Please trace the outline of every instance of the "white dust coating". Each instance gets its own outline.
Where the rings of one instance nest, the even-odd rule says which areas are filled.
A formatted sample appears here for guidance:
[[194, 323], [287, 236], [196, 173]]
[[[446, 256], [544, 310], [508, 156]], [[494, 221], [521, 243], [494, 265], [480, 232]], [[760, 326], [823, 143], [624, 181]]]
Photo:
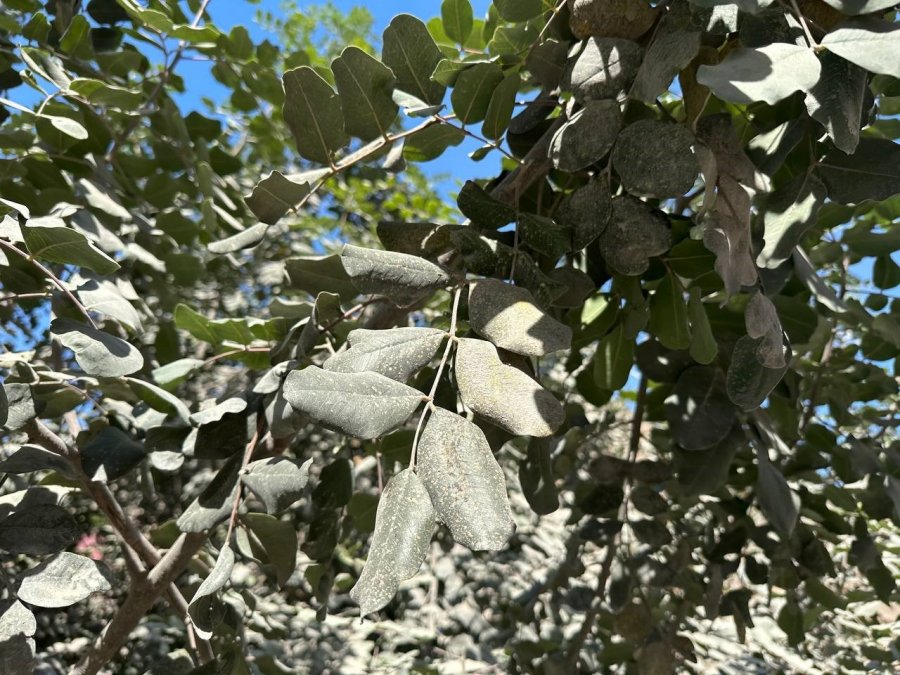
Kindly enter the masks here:
[[456, 377], [462, 400], [472, 411], [513, 434], [540, 437], [552, 435], [565, 419], [564, 409], [554, 395], [525, 373], [502, 362], [493, 344], [484, 340], [461, 338], [457, 350], [455, 368]]
[[348, 338], [350, 348], [329, 358], [322, 366], [327, 370], [341, 372], [375, 372], [400, 382], [406, 382], [410, 377], [433, 359], [447, 333], [438, 329], [405, 327], [386, 330], [357, 329], [350, 332]]
[[362, 617], [376, 611], [389, 603], [396, 593], [400, 583], [416, 574], [426, 556], [434, 527], [436, 516], [429, 494], [420, 476], [407, 468], [393, 477], [386, 486], [378, 504], [375, 527], [367, 560], [362, 573], [350, 593], [351, 598], [360, 605]]
[[295, 410], [306, 414], [326, 426], [362, 439], [373, 439], [385, 434], [406, 422], [424, 398], [422, 392], [374, 372], [354, 373], [343, 373], [323, 370], [313, 365], [301, 370], [291, 372], [286, 378], [283, 389], [284, 397]]
[[483, 432], [474, 424], [454, 413], [438, 408], [430, 416], [422, 434], [418, 448], [418, 470], [427, 489], [438, 518], [448, 526], [456, 542], [475, 550], [501, 550], [515, 530], [503, 472], [493, 455]]
[[757, 357], [763, 365], [769, 368], [781, 368], [785, 366], [782, 325], [776, 309], [771, 300], [762, 293], [758, 292], [752, 295], [745, 309], [745, 324], [749, 336], [754, 339], [763, 338], [757, 349]]
[[345, 270], [361, 293], [368, 293], [382, 295], [398, 306], [404, 307], [414, 303], [429, 293], [450, 284], [449, 274], [441, 267], [418, 256], [388, 251], [383, 251], [354, 246], [347, 244], [341, 254], [341, 261]]
[[539, 357], [552, 352], [567, 349], [571, 346], [572, 333], [570, 328], [547, 314], [538, 307], [532, 295], [527, 289], [502, 282], [496, 279], [483, 279], [472, 285], [469, 301], [469, 314], [470, 324], [475, 331], [499, 347], [522, 355]]

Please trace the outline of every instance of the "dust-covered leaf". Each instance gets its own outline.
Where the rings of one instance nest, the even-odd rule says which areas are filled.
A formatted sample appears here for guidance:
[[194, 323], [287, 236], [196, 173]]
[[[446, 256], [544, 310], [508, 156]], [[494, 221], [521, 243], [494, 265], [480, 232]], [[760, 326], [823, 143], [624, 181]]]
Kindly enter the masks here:
[[683, 449], [693, 451], [705, 450], [719, 443], [727, 436], [735, 421], [735, 407], [728, 399], [725, 387], [725, 378], [719, 369], [711, 366], [693, 366], [681, 373], [672, 394], [665, 400], [664, 412], [674, 439]]
[[367, 141], [386, 136], [398, 112], [398, 105], [393, 101], [392, 92], [397, 81], [392, 70], [358, 47], [351, 46], [344, 49], [340, 56], [331, 63], [343, 114], [345, 130], [351, 135]]
[[341, 254], [341, 261], [344, 269], [360, 292], [382, 295], [398, 306], [404, 307], [412, 304], [435, 291], [448, 285], [450, 281], [448, 273], [441, 267], [420, 257], [406, 254], [365, 248], [347, 244]]
[[577, 112], [557, 130], [551, 141], [549, 153], [555, 167], [565, 171], [579, 171], [601, 160], [613, 146], [622, 125], [622, 116], [617, 102], [613, 100], [592, 100], [585, 102], [584, 107]]
[[878, 73], [900, 78], [900, 30], [896, 23], [885, 21], [875, 17], [868, 16], [851, 19], [824, 36], [820, 44], [833, 53], [873, 73]]
[[104, 566], [88, 557], [66, 552], [61, 552], [24, 573], [17, 594], [19, 600], [38, 607], [49, 608], [58, 608], [67, 607], [83, 600], [93, 593], [111, 590], [108, 571]]
[[383, 34], [382, 60], [392, 70], [397, 79], [396, 89], [411, 94], [427, 104], [436, 105], [442, 102], [446, 86], [431, 80], [431, 74], [443, 57], [424, 23], [419, 19], [409, 14], [399, 14], [393, 18]]
[[456, 79], [450, 98], [453, 110], [462, 124], [468, 124], [485, 119], [494, 91], [504, 79], [503, 71], [497, 63], [477, 63], [459, 73]]
[[188, 606], [188, 613], [197, 635], [202, 639], [210, 639], [218, 622], [213, 610], [217, 595], [225, 586], [229, 582], [235, 562], [235, 554], [227, 542], [222, 548], [210, 573], [198, 588]]
[[860, 130], [863, 125], [863, 108], [866, 90], [867, 74], [866, 70], [831, 52], [820, 55], [823, 70], [819, 81], [807, 92], [806, 99], [807, 110], [811, 117], [820, 123], [834, 142], [836, 147], [848, 154], [853, 154], [859, 141]]
[[830, 150], [816, 167], [816, 171], [826, 186], [830, 200], [846, 204], [858, 203], [868, 200], [881, 201], [900, 193], [900, 145], [890, 140], [877, 138], [861, 138], [855, 152], [850, 156], [838, 149]]
[[312, 458], [302, 462], [293, 458], [281, 457], [274, 457], [251, 462], [241, 476], [241, 480], [263, 503], [268, 514], [275, 514], [285, 510], [304, 494], [309, 479], [309, 468], [312, 463]]
[[334, 154], [349, 142], [349, 138], [344, 131], [344, 119], [339, 98], [330, 85], [314, 70], [306, 65], [283, 73], [282, 80], [285, 96], [282, 112], [284, 118], [295, 140], [299, 154], [306, 159], [323, 164], [330, 164], [333, 160]]
[[690, 190], [699, 174], [700, 168], [692, 147], [695, 142], [694, 137], [685, 126], [656, 120], [640, 120], [628, 126], [619, 133], [612, 154], [612, 164], [627, 191], [637, 195], [663, 198], [680, 196]]
[[78, 531], [75, 520], [65, 508], [52, 504], [37, 504], [32, 506], [18, 509], [0, 522], [0, 548], [10, 553], [40, 556], [56, 553], [70, 546], [74, 541]]
[[77, 363], [86, 374], [108, 377], [116, 377], [133, 373], [144, 367], [144, 359], [140, 351], [126, 341], [87, 325], [66, 318], [57, 318], [52, 321], [50, 330], [59, 337], [62, 344], [73, 351]]
[[752, 295], [745, 309], [745, 324], [749, 337], [760, 340], [757, 349], [757, 358], [766, 368], [779, 369], [785, 366], [783, 343], [783, 329], [775, 306], [771, 300], [760, 291]]
[[642, 60], [642, 49], [637, 43], [630, 40], [614, 38], [590, 38], [570, 65], [563, 83], [566, 88], [571, 89], [577, 100], [612, 99], [631, 86]]
[[430, 328], [405, 327], [386, 330], [357, 329], [350, 332], [347, 339], [351, 347], [329, 358], [322, 366], [327, 370], [348, 373], [372, 371], [400, 382], [406, 382], [410, 377], [433, 359], [446, 335], [443, 331]]
[[[748, 336], [742, 336], [735, 345], [727, 372], [726, 387], [729, 399], [742, 410], [749, 411], [758, 408], [782, 378], [786, 370], [786, 366], [782, 368], [768, 368], [761, 363], [757, 355], [761, 339], [754, 339]], [[785, 362], [789, 361], [789, 350], [786, 349]]]
[[647, 271], [651, 257], [662, 255], [671, 247], [671, 233], [665, 216], [637, 198], [627, 195], [622, 195], [612, 200], [613, 211], [611, 222], [599, 237], [600, 252], [610, 269], [624, 275], [635, 276]]

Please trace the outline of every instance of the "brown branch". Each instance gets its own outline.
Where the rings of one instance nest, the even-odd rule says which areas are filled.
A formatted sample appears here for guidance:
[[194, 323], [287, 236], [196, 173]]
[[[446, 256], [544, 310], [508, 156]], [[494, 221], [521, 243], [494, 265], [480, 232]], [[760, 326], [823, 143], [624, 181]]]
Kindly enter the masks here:
[[491, 196], [507, 204], [513, 204], [517, 195], [523, 194], [538, 179], [546, 174], [552, 166], [549, 154], [550, 143], [554, 134], [565, 123], [565, 117], [559, 116], [524, 157], [521, 164], [505, 176], [490, 192]]

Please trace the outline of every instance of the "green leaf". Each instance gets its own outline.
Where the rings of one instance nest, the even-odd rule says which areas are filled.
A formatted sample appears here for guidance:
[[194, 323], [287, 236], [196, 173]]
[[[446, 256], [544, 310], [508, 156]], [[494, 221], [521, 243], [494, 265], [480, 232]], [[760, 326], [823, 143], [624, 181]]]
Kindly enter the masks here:
[[485, 118], [482, 127], [482, 134], [489, 139], [496, 140], [501, 138], [509, 125], [515, 106], [516, 95], [518, 92], [521, 80], [518, 72], [514, 70], [507, 74], [493, 92], [485, 114]]
[[448, 526], [455, 541], [473, 550], [501, 550], [515, 531], [503, 472], [496, 460], [482, 431], [471, 422], [451, 412], [437, 407], [431, 414], [424, 428], [418, 447], [418, 471], [431, 499], [437, 518]]
[[451, 146], [457, 146], [465, 140], [465, 132], [457, 127], [444, 124], [436, 124], [427, 127], [421, 131], [407, 138], [403, 151], [403, 157], [409, 161], [426, 162], [438, 158]]
[[72, 476], [72, 467], [66, 459], [39, 446], [27, 444], [22, 446], [11, 455], [0, 461], [0, 472], [15, 474], [28, 473], [41, 470], [52, 470], [64, 475]]
[[143, 445], [133, 439], [123, 431], [115, 427], [104, 427], [81, 451], [81, 458], [83, 470], [90, 480], [101, 482], [107, 482], [123, 476], [140, 463], [146, 455]]
[[285, 96], [282, 114], [295, 140], [299, 154], [306, 159], [324, 164], [332, 164], [335, 153], [349, 143], [349, 138], [344, 131], [344, 121], [339, 98], [332, 88], [321, 76], [308, 66], [303, 66], [285, 72], [282, 78]]
[[711, 89], [721, 100], [736, 103], [751, 103], [763, 101], [772, 105], [798, 91], [807, 91], [816, 85], [821, 73], [821, 65], [814, 52], [809, 48], [780, 42], [776, 42], [759, 48], [738, 48], [731, 51], [722, 62], [716, 65], [701, 65], [697, 71], [697, 82]]
[[401, 253], [364, 248], [348, 244], [343, 247], [341, 255], [341, 263], [359, 292], [382, 295], [399, 307], [409, 306], [439, 289], [450, 284], [449, 274], [441, 267], [420, 257]]
[[900, 284], [900, 267], [894, 261], [890, 255], [881, 255], [876, 258], [873, 269], [873, 281], [877, 287], [885, 290], [890, 289]]
[[331, 63], [343, 113], [345, 130], [351, 135], [366, 141], [387, 136], [391, 126], [397, 115], [398, 107], [391, 96], [396, 80], [391, 69], [357, 47], [346, 47], [337, 59]]
[[26, 223], [21, 229], [27, 249], [35, 257], [51, 262], [75, 265], [88, 268], [99, 274], [111, 274], [121, 267], [115, 261], [99, 250], [81, 233], [64, 226], [31, 226]]
[[376, 515], [375, 526], [367, 559], [362, 573], [350, 593], [350, 597], [360, 605], [361, 616], [365, 616], [386, 606], [395, 595], [401, 582], [412, 577], [416, 574], [427, 554], [435, 522], [435, 511], [424, 483], [424, 470], [422, 476], [409, 468], [395, 475], [389, 480], [379, 501]]
[[69, 89], [90, 101], [92, 103], [99, 106], [109, 106], [126, 111], [136, 110], [145, 99], [140, 92], [103, 82], [104, 81], [88, 78], [77, 78], [70, 83]]
[[697, 141], [685, 126], [656, 120], [640, 120], [624, 128], [617, 136], [611, 158], [612, 164], [627, 191], [637, 195], [661, 198], [682, 196], [692, 188], [700, 171], [699, 164], [692, 148]]
[[67, 117], [43, 114], [39, 119], [47, 120], [55, 129], [68, 136], [77, 140], [85, 140], [89, 138], [89, 132], [82, 124], [75, 120]]
[[423, 400], [423, 395], [417, 390], [376, 373], [343, 373], [324, 370], [311, 366], [301, 370], [289, 373], [284, 383], [283, 393], [285, 398], [295, 410], [305, 413], [322, 424], [347, 434], [365, 439], [377, 438], [395, 429], [408, 419]]
[[687, 496], [715, 494], [728, 480], [730, 467], [738, 451], [747, 446], [747, 440], [743, 430], [736, 425], [721, 442], [707, 450], [695, 451], [688, 451], [676, 447], [673, 451], [675, 470], [681, 491]]
[[138, 397], [152, 408], [168, 415], [176, 416], [186, 423], [189, 418], [190, 412], [186, 404], [173, 394], [148, 382], [136, 378], [126, 377], [126, 382]]
[[624, 324], [620, 322], [610, 333], [602, 338], [598, 344], [593, 360], [592, 370], [594, 382], [603, 390], [614, 391], [621, 389], [626, 384], [634, 362], [634, 339], [626, 334]]
[[611, 222], [598, 239], [600, 251], [609, 269], [624, 275], [635, 276], [642, 274], [648, 269], [651, 257], [663, 255], [671, 246], [671, 234], [667, 220], [661, 212], [652, 209], [644, 202], [629, 195], [622, 195], [612, 200], [613, 212]]
[[29, 507], [21, 507], [0, 522], [0, 548], [10, 553], [40, 556], [56, 553], [68, 547], [73, 543], [78, 532], [77, 524], [67, 510], [54, 504], [36, 504]]
[[329, 171], [324, 170], [320, 172], [312, 172], [289, 177], [277, 171], [273, 171], [265, 178], [256, 184], [250, 195], [244, 198], [247, 205], [256, 217], [263, 223], [271, 225], [278, 221], [286, 212], [293, 210], [305, 198], [312, 192], [312, 184]]
[[685, 450], [693, 451], [706, 450], [720, 443], [727, 436], [735, 421], [735, 408], [726, 395], [725, 378], [719, 369], [709, 366], [695, 366], [687, 369], [681, 373], [672, 393], [665, 401], [664, 412], [674, 439]]
[[529, 356], [541, 356], [570, 347], [572, 338], [571, 329], [547, 314], [538, 307], [531, 293], [526, 289], [489, 278], [474, 282], [470, 287], [469, 306], [469, 319], [472, 329], [502, 349]]
[[863, 107], [865, 98], [867, 74], [865, 70], [829, 51], [820, 55], [822, 66], [822, 74], [817, 84], [807, 92], [805, 101], [808, 113], [823, 126], [837, 148], [848, 154], [852, 154], [856, 149], [859, 139], [860, 130], [863, 125]]
[[88, 21], [82, 14], [75, 14], [72, 18], [67, 27], [65, 32], [60, 39], [59, 44], [60, 49], [65, 53], [75, 58], [89, 60], [94, 56], [91, 38], [91, 29]]
[[262, 501], [268, 514], [275, 514], [287, 509], [304, 494], [309, 478], [309, 469], [312, 459], [302, 462], [291, 458], [275, 457], [251, 462], [241, 477], [242, 482]]
[[116, 377], [133, 373], [142, 369], [144, 365], [144, 359], [140, 351], [125, 341], [87, 325], [68, 319], [58, 318], [51, 321], [50, 330], [58, 336], [62, 344], [73, 351], [78, 364], [86, 374], [108, 377]]
[[900, 78], [900, 30], [895, 23], [886, 21], [873, 17], [860, 17], [849, 20], [824, 36], [820, 44], [833, 53], [873, 73], [878, 73]]
[[521, 22], [539, 16], [545, 10], [543, 0], [494, 0], [493, 4], [502, 19], [513, 22]]
[[165, 390], [170, 391], [175, 389], [188, 378], [191, 374], [205, 363], [203, 360], [191, 358], [182, 358], [154, 369], [151, 373], [154, 381]]
[[221, 616], [213, 610], [217, 595], [225, 586], [229, 582], [235, 562], [235, 554], [227, 542], [222, 548], [210, 573], [198, 588], [188, 605], [188, 613], [198, 637], [207, 640], [212, 637], [214, 628], [221, 620]]
[[848, 156], [837, 148], [828, 152], [815, 169], [827, 187], [829, 199], [842, 203], [860, 203], [868, 200], [881, 201], [900, 193], [900, 146], [890, 140], [874, 138], [861, 138], [854, 154]]
[[469, 0], [443, 0], [441, 7], [441, 19], [444, 31], [449, 38], [463, 45], [467, 40], [472, 30], [473, 24], [473, 11]]
[[565, 420], [565, 411], [554, 395], [522, 371], [501, 361], [493, 344], [484, 340], [461, 338], [458, 342], [455, 364], [456, 381], [463, 403], [475, 413], [513, 434], [531, 436], [550, 436]]
[[758, 473], [756, 488], [759, 506], [773, 527], [786, 537], [790, 536], [799, 518], [800, 498], [789, 487], [783, 476], [771, 462], [764, 451], [757, 451]]
[[788, 639], [788, 643], [792, 648], [803, 642], [805, 635], [803, 611], [799, 605], [792, 600], [788, 600], [780, 610], [777, 619], [778, 625], [786, 635]]
[[67, 607], [83, 600], [93, 593], [111, 590], [108, 571], [104, 566], [87, 557], [66, 552], [62, 552], [23, 573], [17, 595], [19, 600], [34, 606], [48, 608], [58, 608]]
[[539, 515], [547, 515], [556, 511], [559, 507], [559, 494], [555, 484], [551, 457], [553, 444], [552, 439], [542, 438], [532, 438], [529, 442], [526, 458], [520, 461], [519, 468], [519, 479], [523, 494], [534, 512]]
[[419, 19], [408, 14], [400, 14], [393, 18], [383, 34], [382, 60], [393, 72], [397, 79], [396, 88], [413, 95], [427, 104], [436, 105], [442, 102], [445, 92], [445, 85], [431, 80], [432, 73], [443, 57], [424, 23]]
[[405, 382], [434, 358], [442, 342], [447, 336], [444, 331], [431, 328], [406, 327], [386, 330], [357, 329], [350, 332], [347, 339], [350, 345], [349, 349], [331, 356], [322, 366], [327, 370], [348, 373], [372, 371], [400, 382]]
[[805, 233], [815, 224], [818, 211], [825, 204], [826, 191], [825, 186], [812, 173], [798, 176], [768, 196], [765, 204], [764, 220], [765, 226], [764, 238], [766, 244], [757, 258], [757, 264], [773, 270], [789, 258], [795, 247], [800, 244]]
[[688, 314], [684, 296], [684, 291], [678, 278], [671, 272], [667, 272], [650, 299], [650, 312], [649, 329], [666, 348], [674, 350], [685, 350], [691, 345], [691, 333], [688, 322]]
[[456, 79], [451, 96], [452, 107], [460, 122], [467, 124], [483, 120], [486, 114], [495, 90], [504, 78], [502, 70], [497, 63], [478, 63], [462, 71]]
[[298, 545], [297, 533], [292, 522], [282, 521], [277, 519], [271, 515], [258, 513], [246, 513], [240, 519], [255, 537], [265, 553], [267, 560], [275, 569], [278, 587], [284, 587], [296, 568]]
[[324, 291], [328, 291], [339, 294], [344, 299], [354, 298], [358, 293], [352, 280], [345, 270], [340, 255], [334, 254], [323, 257], [303, 257], [289, 258], [285, 261], [286, 271], [291, 287], [306, 291], [311, 295], [315, 296]]
[[551, 140], [550, 157], [555, 167], [564, 171], [578, 171], [598, 162], [611, 150], [622, 125], [622, 117], [618, 103], [611, 100], [591, 100], [585, 102], [584, 107], [577, 112], [558, 129]]
[[642, 62], [642, 49], [638, 44], [630, 40], [614, 38], [592, 38], [586, 41], [563, 82], [563, 87], [571, 90], [576, 99], [580, 101], [603, 99], [613, 99], [630, 87]]
[[689, 290], [688, 313], [691, 329], [691, 342], [689, 350], [691, 357], [700, 364], [709, 364], [716, 358], [718, 351], [718, 345], [714, 337], [706, 311], [702, 302], [700, 287], [692, 286]]
[[474, 226], [486, 230], [497, 230], [512, 222], [516, 219], [516, 210], [510, 206], [494, 198], [475, 182], [470, 180], [463, 185], [457, 198], [457, 203], [461, 212], [473, 222]]

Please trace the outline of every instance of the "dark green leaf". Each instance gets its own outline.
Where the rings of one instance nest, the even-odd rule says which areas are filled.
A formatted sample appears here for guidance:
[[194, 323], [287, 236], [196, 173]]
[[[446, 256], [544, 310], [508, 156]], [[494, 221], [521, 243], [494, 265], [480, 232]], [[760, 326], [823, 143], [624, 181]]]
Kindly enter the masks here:
[[306, 197], [310, 194], [312, 187], [311, 183], [317, 180], [319, 176], [312, 174], [299, 174], [293, 177], [289, 177], [277, 171], [273, 171], [256, 185], [249, 196], [245, 197], [246, 204], [257, 218], [265, 224], [272, 224], [276, 222], [286, 213], [292, 210]]
[[366, 141], [387, 136], [391, 126], [397, 115], [398, 107], [391, 95], [396, 82], [393, 72], [386, 66], [359, 48], [351, 46], [346, 48], [337, 59], [331, 62], [344, 119], [345, 130], [351, 135]]
[[383, 33], [382, 57], [384, 64], [392, 70], [397, 79], [396, 88], [413, 95], [427, 104], [436, 105], [442, 102], [445, 91], [445, 86], [430, 79], [436, 66], [442, 59], [442, 55], [424, 23], [417, 18], [408, 14], [401, 14], [394, 17]]
[[441, 7], [441, 18], [444, 31], [449, 38], [460, 44], [464, 44], [468, 39], [473, 27], [473, 11], [469, 0], [443, 0]]
[[728, 400], [725, 389], [725, 379], [720, 370], [710, 366], [696, 366], [687, 369], [679, 377], [672, 394], [665, 402], [665, 414], [675, 441], [686, 450], [695, 451], [708, 449], [722, 442], [729, 432], [735, 422], [735, 410], [733, 404]]
[[626, 334], [624, 323], [619, 323], [610, 333], [602, 338], [598, 344], [593, 360], [592, 370], [594, 382], [602, 389], [610, 391], [615, 391], [625, 386], [632, 368], [634, 360], [634, 339]]
[[265, 553], [268, 561], [275, 569], [278, 587], [283, 587], [295, 570], [298, 547], [297, 533], [292, 522], [278, 520], [271, 515], [256, 513], [246, 513], [240, 519], [252, 533], [261, 546]]
[[303, 66], [286, 72], [282, 77], [285, 99], [282, 111], [284, 119], [291, 131], [301, 156], [312, 161], [331, 165], [336, 152], [348, 144], [349, 138], [344, 131], [344, 120], [338, 96], [332, 88], [321, 76], [308, 66]]
[[451, 105], [459, 120], [465, 125], [483, 120], [488, 110], [494, 91], [503, 80], [503, 73], [499, 65], [495, 63], [477, 63], [461, 72], [456, 79], [451, 96]]
[[519, 479], [523, 494], [534, 512], [540, 515], [547, 515], [556, 511], [559, 507], [559, 495], [554, 480], [551, 454], [552, 448], [552, 440], [545, 438], [532, 438], [529, 442], [526, 459], [520, 461], [519, 468]]
[[885, 139], [861, 138], [854, 154], [849, 156], [837, 149], [833, 149], [821, 160], [816, 169], [826, 186], [829, 198], [842, 203], [858, 203], [868, 200], [881, 201], [900, 193], [900, 145]]
[[430, 125], [423, 130], [407, 138], [403, 151], [403, 155], [408, 161], [425, 162], [440, 157], [447, 148], [458, 145], [465, 140], [465, 133], [457, 127], [443, 124]]
[[691, 286], [688, 304], [688, 314], [690, 321], [691, 333], [690, 356], [700, 364], [709, 364], [716, 358], [718, 351], [718, 345], [714, 337], [707, 314], [702, 302], [700, 289], [695, 286]]
[[134, 440], [126, 433], [115, 427], [104, 427], [81, 451], [81, 461], [84, 472], [92, 480], [102, 482], [111, 481], [124, 475], [141, 462], [146, 455], [143, 445]]
[[758, 475], [756, 489], [760, 507], [774, 528], [786, 537], [790, 536], [798, 520], [800, 504], [800, 499], [790, 488], [782, 475], [769, 459], [764, 451], [758, 451], [757, 455], [758, 465]]
[[516, 217], [515, 209], [489, 195], [483, 188], [473, 181], [466, 181], [459, 193], [457, 203], [460, 210], [467, 218], [471, 219], [476, 227], [487, 230], [497, 230], [514, 221]]
[[201, 532], [210, 529], [227, 518], [230, 514], [235, 497], [240, 488], [238, 479], [241, 457], [237, 455], [224, 465], [201, 493], [184, 511], [176, 522], [179, 529], [183, 532]]
[[83, 234], [65, 226], [32, 226], [26, 225], [21, 228], [27, 250], [36, 257], [51, 262], [75, 265], [88, 268], [99, 274], [111, 274], [120, 268], [119, 264], [95, 247]]
[[501, 138], [509, 125], [515, 106], [516, 95], [518, 92], [521, 80], [518, 72], [511, 70], [494, 90], [485, 114], [484, 122], [482, 126], [482, 134], [489, 139], [496, 140]]
[[292, 287], [306, 291], [311, 295], [315, 296], [324, 291], [328, 291], [339, 294], [342, 298], [347, 299], [353, 298], [357, 293], [356, 288], [341, 262], [341, 256], [335, 254], [323, 257], [303, 257], [289, 258], [285, 261], [286, 271]]
[[831, 52], [825, 52], [820, 57], [822, 65], [822, 74], [817, 84], [806, 94], [806, 106], [810, 116], [821, 124], [834, 142], [836, 147], [847, 154], [852, 154], [857, 147], [860, 129], [863, 125], [863, 108], [865, 96], [867, 74], [865, 70]]
[[689, 327], [687, 306], [684, 297], [684, 291], [678, 278], [669, 271], [662, 280], [650, 299], [650, 311], [649, 330], [656, 336], [660, 343], [669, 349], [676, 350], [685, 350], [691, 345], [691, 332]]

